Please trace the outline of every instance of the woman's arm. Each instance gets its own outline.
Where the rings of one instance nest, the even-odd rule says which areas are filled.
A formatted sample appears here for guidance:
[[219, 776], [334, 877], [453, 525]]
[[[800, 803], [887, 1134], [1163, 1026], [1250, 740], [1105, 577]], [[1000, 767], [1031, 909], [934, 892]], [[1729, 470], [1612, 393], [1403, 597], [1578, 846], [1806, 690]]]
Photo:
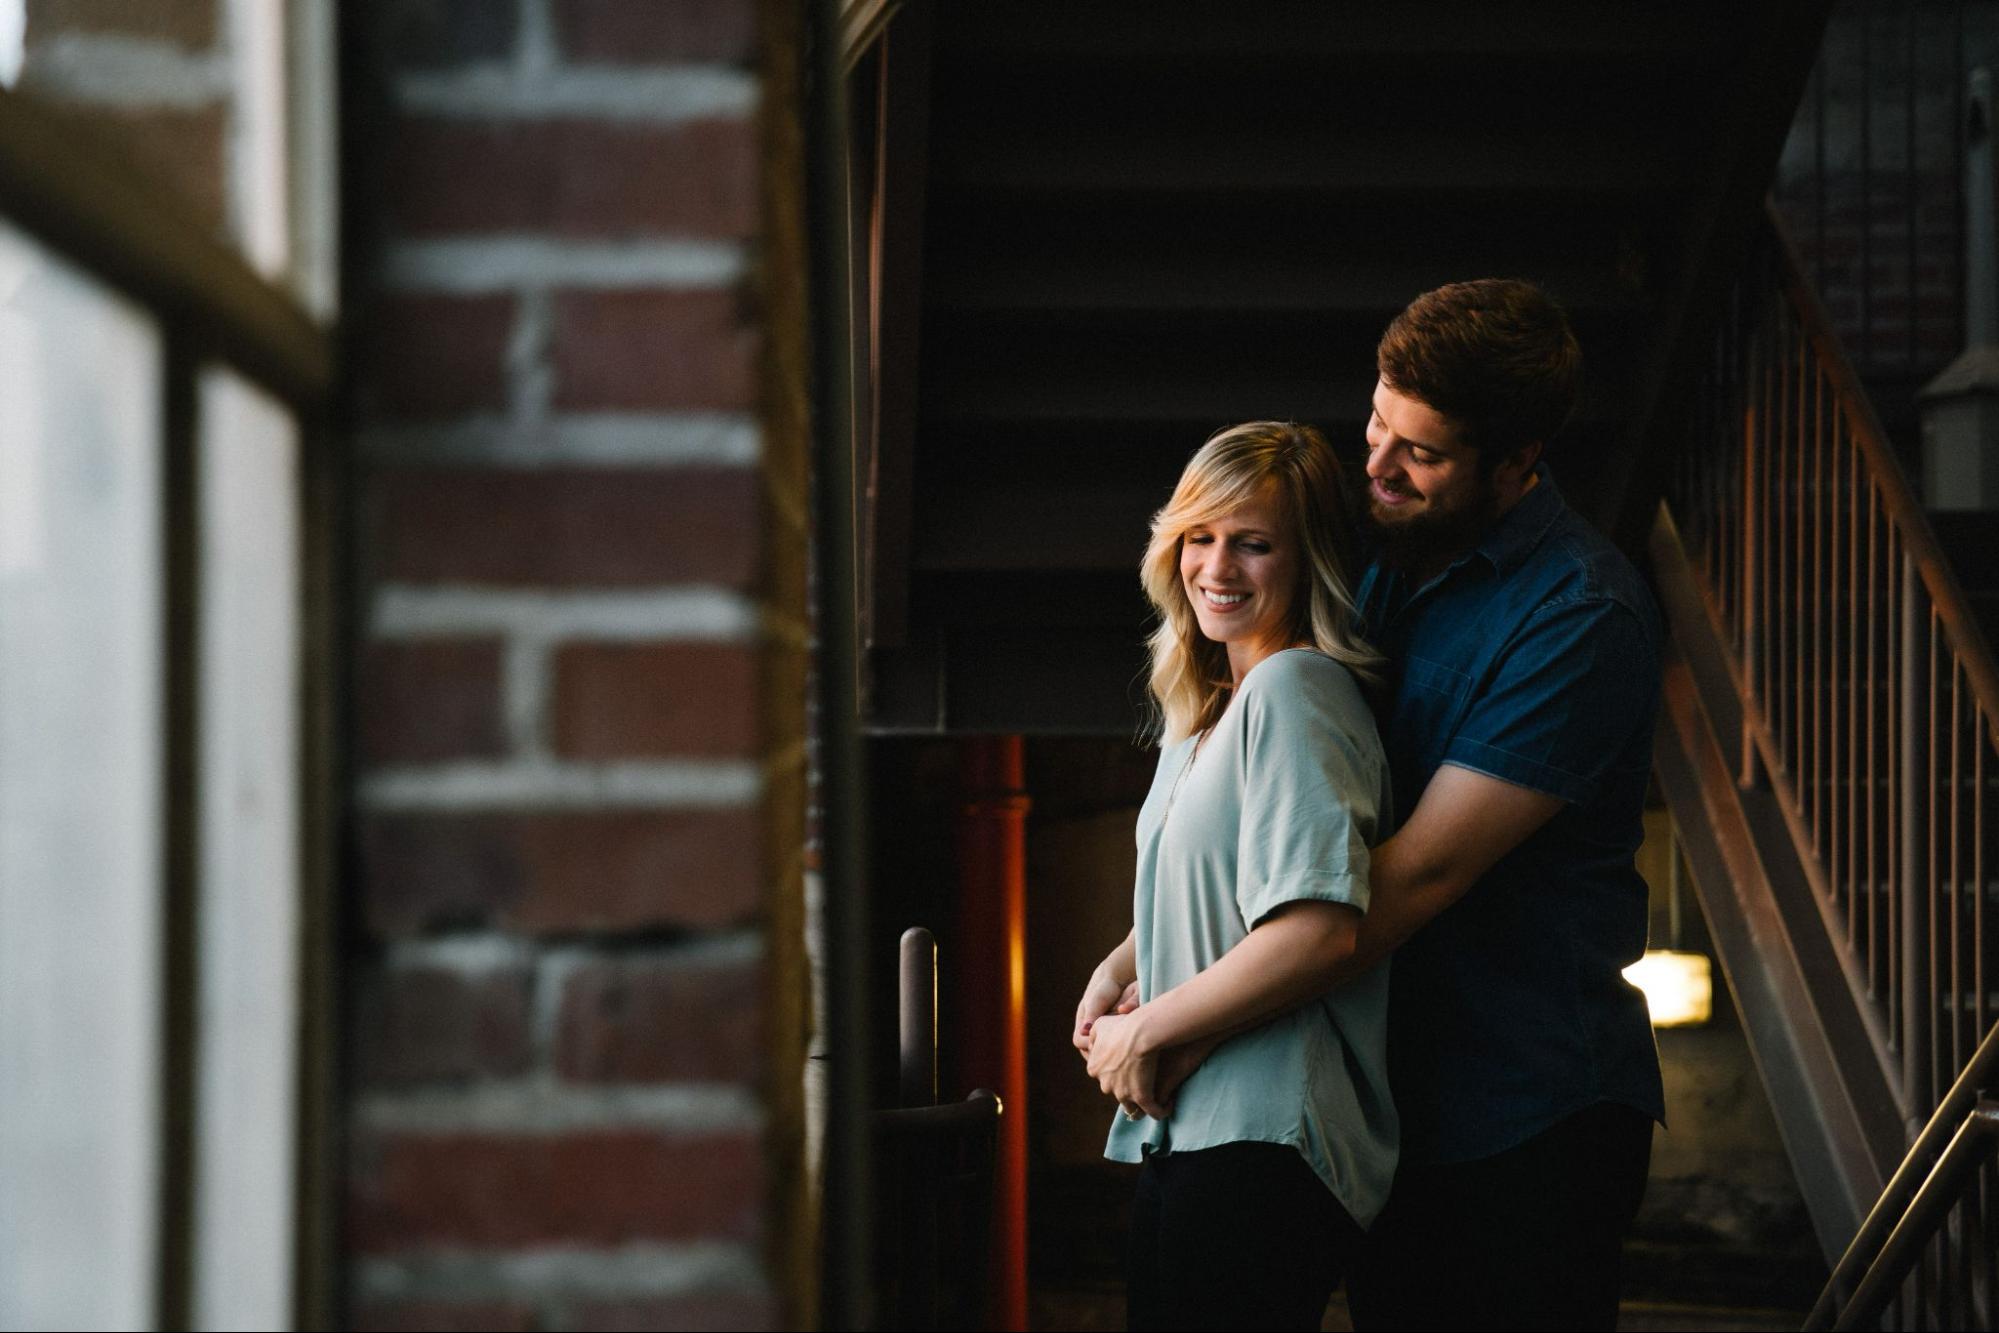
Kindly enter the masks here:
[[1136, 982], [1135, 929], [1104, 958], [1092, 974], [1077, 1008], [1072, 1042], [1081, 1053], [1088, 1054], [1094, 1022], [1117, 1008], [1127, 988]]
[[1155, 1086], [1159, 1056], [1168, 1048], [1219, 1038], [1253, 1025], [1325, 992], [1335, 970], [1354, 950], [1361, 915], [1349, 905], [1302, 899], [1277, 908], [1210, 967], [1125, 1016], [1105, 1014], [1096, 1019], [1087, 1047], [1089, 1071], [1105, 1092], [1156, 1117], [1167, 1113]]

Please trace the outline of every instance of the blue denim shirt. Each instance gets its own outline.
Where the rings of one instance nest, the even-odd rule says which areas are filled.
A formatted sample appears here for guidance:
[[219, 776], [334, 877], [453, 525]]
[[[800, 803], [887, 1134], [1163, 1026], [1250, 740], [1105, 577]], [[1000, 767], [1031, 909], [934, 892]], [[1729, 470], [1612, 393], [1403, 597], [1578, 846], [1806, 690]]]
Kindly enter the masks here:
[[1660, 622], [1654, 601], [1631, 563], [1563, 501], [1543, 464], [1534, 487], [1501, 517], [1476, 547], [1426, 583], [1376, 561], [1357, 589], [1365, 632], [1392, 665], [1382, 730], [1396, 793], [1406, 816], [1440, 765], [1456, 765], [1561, 798], [1564, 807], [1396, 952], [1392, 982], [1389, 1050], [1392, 1088], [1402, 1119], [1405, 1161], [1473, 1161], [1511, 1148], [1569, 1114], [1607, 1099], [1664, 1118], [1656, 1046], [1642, 994], [1620, 976], [1647, 944], [1648, 890], [1635, 868], [1660, 689]]

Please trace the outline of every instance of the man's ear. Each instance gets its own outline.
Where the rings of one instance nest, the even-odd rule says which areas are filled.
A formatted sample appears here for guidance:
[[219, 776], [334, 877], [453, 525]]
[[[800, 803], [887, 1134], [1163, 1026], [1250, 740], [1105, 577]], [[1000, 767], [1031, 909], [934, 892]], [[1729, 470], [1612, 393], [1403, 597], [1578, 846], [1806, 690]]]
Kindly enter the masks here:
[[1500, 462], [1494, 471], [1494, 481], [1501, 485], [1511, 487], [1522, 486], [1540, 459], [1544, 447], [1543, 442], [1535, 441], [1520, 447]]

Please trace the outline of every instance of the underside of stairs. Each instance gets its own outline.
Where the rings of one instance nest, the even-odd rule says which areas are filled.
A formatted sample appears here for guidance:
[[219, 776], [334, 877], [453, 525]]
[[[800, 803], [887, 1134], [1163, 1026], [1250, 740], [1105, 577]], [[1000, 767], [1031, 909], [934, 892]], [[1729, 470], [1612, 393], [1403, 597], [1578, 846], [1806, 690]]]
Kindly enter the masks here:
[[1298, 4], [1176, 10], [1169, 23], [1154, 5], [906, 5], [878, 70], [892, 221], [920, 240], [920, 262], [888, 267], [878, 352], [899, 388], [883, 400], [870, 482], [867, 717], [875, 732], [1132, 734], [1142, 696], [1144, 606], [1134, 573], [1147, 525], [1190, 453], [1214, 430], [1250, 418], [1290, 418], [1318, 424], [1358, 466], [1380, 331], [1413, 296], [1443, 282], [1481, 276], [1530, 277], [1567, 304], [1586, 355], [1586, 394], [1551, 457], [1565, 495], [1614, 531], [1657, 496], [1647, 429], [1702, 334], [1741, 230], [1756, 209], [1810, 57], [1824, 5], [1783, 6], [1754, 19], [1729, 6], [1439, 3], [1359, 7]]

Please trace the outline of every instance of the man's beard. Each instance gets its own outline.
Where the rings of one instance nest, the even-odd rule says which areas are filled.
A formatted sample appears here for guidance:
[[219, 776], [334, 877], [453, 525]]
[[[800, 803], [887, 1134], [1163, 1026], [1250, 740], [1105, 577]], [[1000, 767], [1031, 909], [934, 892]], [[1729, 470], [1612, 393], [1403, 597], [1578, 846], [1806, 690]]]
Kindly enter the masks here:
[[1383, 520], [1378, 502], [1369, 494], [1366, 509], [1369, 530], [1383, 563], [1399, 568], [1420, 571], [1438, 570], [1475, 545], [1499, 518], [1499, 492], [1490, 477], [1478, 477], [1473, 491], [1446, 507], [1430, 502], [1421, 511], [1406, 517]]

